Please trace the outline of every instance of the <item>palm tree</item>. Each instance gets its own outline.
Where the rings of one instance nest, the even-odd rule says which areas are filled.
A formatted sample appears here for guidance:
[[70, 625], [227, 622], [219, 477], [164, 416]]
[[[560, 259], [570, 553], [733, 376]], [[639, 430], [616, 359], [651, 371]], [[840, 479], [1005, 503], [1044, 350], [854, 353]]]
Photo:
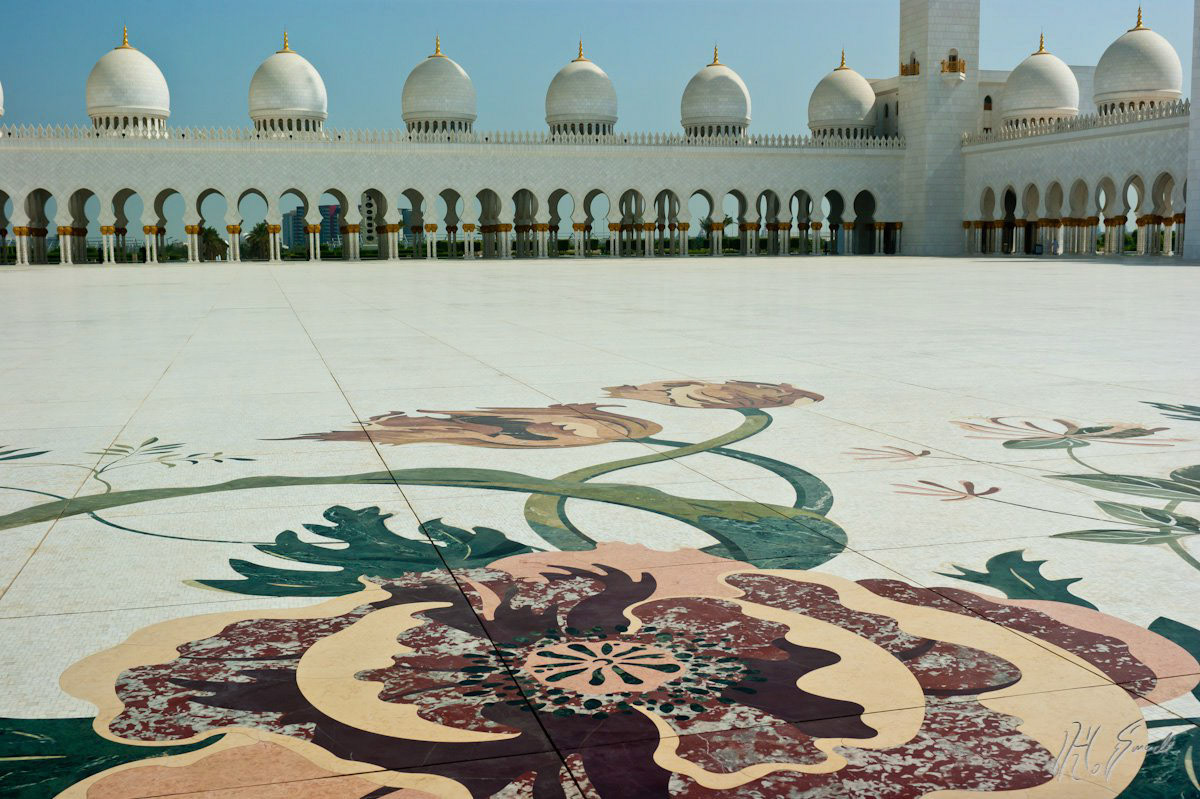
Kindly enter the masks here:
[[212, 226], [205, 226], [200, 235], [200, 248], [202, 260], [207, 261], [216, 260], [218, 256], [224, 261], [227, 257], [229, 246], [227, 242], [223, 240], [217, 231]]
[[264, 260], [268, 258], [269, 238], [266, 222], [262, 220], [252, 228], [245, 238], [245, 246], [252, 258], [255, 258]]

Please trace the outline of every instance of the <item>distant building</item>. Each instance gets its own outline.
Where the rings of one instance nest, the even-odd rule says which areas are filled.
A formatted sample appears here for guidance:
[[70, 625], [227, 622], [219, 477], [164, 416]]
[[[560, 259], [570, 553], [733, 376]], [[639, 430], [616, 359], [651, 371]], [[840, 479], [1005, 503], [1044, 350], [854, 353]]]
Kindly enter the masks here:
[[[306, 221], [303, 214], [303, 208], [283, 213], [281, 228], [282, 242], [284, 248], [307, 247]], [[321, 205], [319, 209], [321, 217], [320, 244], [327, 247], [335, 247], [341, 245], [341, 236], [339, 228], [340, 205]]]

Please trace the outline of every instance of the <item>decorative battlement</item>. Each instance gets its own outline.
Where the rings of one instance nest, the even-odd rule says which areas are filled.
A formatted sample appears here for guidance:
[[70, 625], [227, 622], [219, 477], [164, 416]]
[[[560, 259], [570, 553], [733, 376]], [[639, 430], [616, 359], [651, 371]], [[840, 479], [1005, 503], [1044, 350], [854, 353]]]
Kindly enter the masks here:
[[1105, 114], [1092, 114], [1025, 127], [1004, 127], [988, 132], [963, 134], [962, 145], [967, 146], [1022, 139], [1130, 124], [1146, 121], [1190, 116], [1190, 100], [1185, 99], [1161, 104], [1155, 107]]
[[906, 146], [902, 137], [849, 138], [836, 136], [762, 135], [695, 137], [680, 134], [643, 132], [603, 134], [564, 134], [545, 131], [451, 132], [411, 132], [404, 130], [325, 129], [317, 132], [290, 132], [284, 135], [266, 134], [252, 128], [168, 128], [143, 132], [125, 131], [119, 134], [79, 125], [0, 126], [0, 147], [32, 142], [81, 142], [118, 147], [133, 142], [148, 144], [163, 142], [173, 145], [214, 142], [269, 146], [283, 146], [300, 143], [308, 145], [367, 145], [400, 147], [425, 144], [616, 146], [710, 147], [764, 149], [812, 149], [901, 150]]

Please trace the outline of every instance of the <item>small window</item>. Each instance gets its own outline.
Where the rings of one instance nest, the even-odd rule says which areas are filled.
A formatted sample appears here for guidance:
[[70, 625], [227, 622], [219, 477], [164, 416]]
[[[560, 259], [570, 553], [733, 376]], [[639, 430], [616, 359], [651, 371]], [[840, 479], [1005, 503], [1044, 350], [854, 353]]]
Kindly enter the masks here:
[[983, 111], [993, 111], [993, 100], [991, 95], [986, 95], [983, 101]]
[[886, 104], [884, 106], [884, 117], [885, 119], [889, 117], [889, 114], [890, 106]]

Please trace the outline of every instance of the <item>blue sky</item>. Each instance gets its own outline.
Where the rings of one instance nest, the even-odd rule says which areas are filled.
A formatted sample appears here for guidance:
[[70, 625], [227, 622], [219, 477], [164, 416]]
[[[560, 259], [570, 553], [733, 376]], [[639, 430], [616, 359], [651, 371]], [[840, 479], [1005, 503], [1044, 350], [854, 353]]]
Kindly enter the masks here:
[[[121, 24], [129, 24], [131, 42], [153, 58], [166, 75], [172, 92], [172, 125], [247, 125], [246, 95], [249, 79], [260, 61], [279, 47], [282, 29], [289, 29], [292, 47], [306, 56], [323, 75], [329, 94], [330, 127], [399, 128], [401, 87], [410, 69], [432, 49], [435, 32], [442, 35], [443, 49], [473, 76], [479, 99], [478, 129], [544, 129], [544, 91], [555, 72], [572, 57], [581, 34], [588, 55], [613, 77], [620, 104], [620, 130], [676, 130], [680, 95], [689, 77], [711, 59], [713, 41], [720, 43], [721, 59], [742, 74], [753, 96], [753, 131], [802, 132], [805, 128], [807, 98], [816, 82], [835, 65], [844, 44], [849, 64], [870, 78], [895, 74], [897, 61], [898, 2], [894, 0], [743, 0], [735, 3], [706, 0], [504, 0], [413, 2], [394, 0], [259, 0], [237, 3], [224, 0], [93, 2], [64, 0], [43, 13], [5, 8], [0, 43], [0, 81], [5, 89], [6, 123], [84, 123], [84, 80], [96, 59], [119, 41]], [[1109, 43], [1135, 22], [1136, 2], [1109, 0], [982, 0], [982, 67], [1008, 70], [1036, 48], [1039, 31], [1045, 30], [1048, 48], [1072, 64], [1094, 64]], [[1182, 0], [1155, 0], [1145, 3], [1146, 23], [1172, 41], [1190, 72], [1192, 3]]]

